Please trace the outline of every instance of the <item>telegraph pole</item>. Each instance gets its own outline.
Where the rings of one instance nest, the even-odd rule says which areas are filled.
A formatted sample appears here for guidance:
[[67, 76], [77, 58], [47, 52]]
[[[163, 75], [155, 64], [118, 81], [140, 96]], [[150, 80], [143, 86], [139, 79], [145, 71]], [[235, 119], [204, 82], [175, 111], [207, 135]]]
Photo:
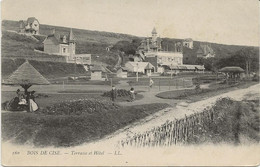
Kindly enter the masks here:
[[137, 69], [136, 80], [138, 83], [138, 69], [139, 71], [138, 62], [137, 65]]

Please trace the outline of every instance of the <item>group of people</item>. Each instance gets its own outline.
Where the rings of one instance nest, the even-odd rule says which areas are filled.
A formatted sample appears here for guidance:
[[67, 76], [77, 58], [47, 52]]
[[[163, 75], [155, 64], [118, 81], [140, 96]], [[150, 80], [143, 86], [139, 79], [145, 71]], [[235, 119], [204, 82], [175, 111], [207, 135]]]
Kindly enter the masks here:
[[14, 103], [16, 106], [18, 110], [25, 109], [29, 112], [33, 112], [37, 110], [38, 110], [38, 106], [36, 102], [35, 101], [35, 91], [28, 92], [27, 90], [24, 94], [19, 90], [21, 89], [17, 89], [16, 94], [17, 95], [14, 99]]
[[[112, 85], [111, 96], [110, 98], [114, 103], [117, 97], [117, 91], [114, 85], [113, 87]], [[133, 86], [130, 90], [130, 102], [134, 101], [135, 99], [135, 92]]]
[[[114, 102], [116, 100], [117, 96], [117, 91], [114, 85], [113, 84], [111, 92], [111, 96], [110, 99]], [[135, 92], [133, 87], [132, 87], [129, 92], [130, 92], [130, 100], [128, 101], [133, 102], [135, 99]], [[154, 82], [150, 77], [149, 85], [150, 89], [151, 89], [154, 83]]]

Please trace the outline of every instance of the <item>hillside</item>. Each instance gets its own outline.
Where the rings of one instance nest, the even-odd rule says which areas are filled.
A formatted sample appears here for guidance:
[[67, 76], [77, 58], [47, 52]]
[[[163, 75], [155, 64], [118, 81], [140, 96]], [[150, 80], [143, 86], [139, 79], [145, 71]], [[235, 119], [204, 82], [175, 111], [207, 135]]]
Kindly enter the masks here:
[[[106, 52], [106, 47], [114, 44], [119, 41], [123, 40], [132, 41], [132, 39], [136, 37], [130, 35], [104, 32], [93, 31], [77, 29], [73, 29], [74, 34], [77, 40], [76, 49], [76, 54], [87, 53], [92, 54], [92, 62], [96, 63], [101, 62], [108, 65], [108, 66], [112, 66], [117, 63], [118, 58], [117, 53], [111, 52]], [[2, 23], [2, 58], [11, 58], [32, 56], [36, 57], [37, 56], [50, 56], [42, 53], [35, 52], [34, 49], [43, 50], [43, 44], [44, 36], [34, 36], [38, 41], [30, 37], [12, 32], [13, 31], [19, 31], [19, 22], [15, 21], [3, 20]], [[59, 34], [69, 34], [70, 28], [54, 26], [46, 25], [40, 25], [40, 35], [47, 35], [51, 33], [53, 29]], [[2, 68], [6, 68], [6, 64], [2, 64]], [[3, 70], [3, 75], [8, 75], [5, 74], [6, 70]], [[65, 65], [63, 68], [65, 69]]]
[[[123, 58], [123, 62], [127, 61], [129, 54], [134, 54], [136, 49], [139, 45], [142, 38], [130, 35], [107, 32], [92, 31], [88, 30], [76, 29], [72, 29], [77, 39], [76, 50], [76, 54], [84, 53], [88, 53], [92, 54], [92, 62], [97, 63], [101, 62], [109, 67], [113, 67], [117, 63], [118, 59], [119, 50], [125, 52], [125, 56]], [[36, 49], [43, 50], [43, 46], [42, 41], [44, 40], [44, 36], [35, 36], [36, 40], [25, 35], [21, 35], [9, 31], [18, 31], [19, 27], [18, 21], [14, 21], [4, 20], [2, 23], [2, 58], [13, 58], [17, 57], [36, 56], [48, 55], [42, 53], [38, 53], [33, 50]], [[212, 43], [207, 43], [213, 49], [216, 54], [216, 59], [220, 59], [229, 57], [233, 55], [238, 51], [246, 47], [244, 46], [228, 45]], [[183, 60], [184, 64], [199, 64], [198, 60], [196, 56], [196, 53], [199, 48], [200, 44], [204, 44], [206, 42], [194, 41], [193, 46], [195, 47], [191, 49], [184, 47], [183, 52], [184, 57]], [[46, 25], [40, 25], [40, 34], [47, 35], [51, 33], [53, 29], [59, 34], [69, 34], [70, 28], [56, 26]], [[181, 39], [163, 38], [162, 48], [169, 51], [174, 51], [174, 43], [183, 41]], [[113, 45], [113, 46], [110, 52], [106, 52], [106, 47]], [[258, 55], [259, 51], [255, 46], [256, 55]], [[3, 69], [7, 65], [2, 63]], [[3, 70], [3, 75], [8, 71]], [[66, 69], [65, 65], [62, 67]], [[66, 76], [66, 73], [62, 74]]]
[[[130, 41], [134, 38], [136, 38], [135, 36], [123, 34], [113, 33], [107, 32], [93, 31], [73, 28], [73, 32], [77, 40], [77, 45], [76, 52], [79, 53], [85, 53], [98, 54], [106, 51], [106, 47], [114, 44], [119, 41], [124, 40]], [[48, 35], [51, 34], [53, 29], [55, 28], [55, 32], [58, 34], [68, 34], [70, 30], [70, 27], [64, 27], [48, 25], [41, 24], [40, 27], [40, 34], [44, 35]], [[17, 21], [3, 20], [2, 23], [2, 31], [9, 30], [18, 31], [19, 29], [19, 22]]]

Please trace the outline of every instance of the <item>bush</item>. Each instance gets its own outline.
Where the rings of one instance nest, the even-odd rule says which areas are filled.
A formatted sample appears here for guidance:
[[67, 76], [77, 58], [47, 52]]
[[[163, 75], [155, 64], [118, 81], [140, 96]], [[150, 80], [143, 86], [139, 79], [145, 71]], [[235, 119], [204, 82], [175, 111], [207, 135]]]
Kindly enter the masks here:
[[[117, 96], [120, 97], [130, 96], [130, 91], [123, 89], [117, 89]], [[108, 97], [110, 97], [112, 92], [112, 89], [111, 91], [105, 92], [103, 95], [103, 96]]]

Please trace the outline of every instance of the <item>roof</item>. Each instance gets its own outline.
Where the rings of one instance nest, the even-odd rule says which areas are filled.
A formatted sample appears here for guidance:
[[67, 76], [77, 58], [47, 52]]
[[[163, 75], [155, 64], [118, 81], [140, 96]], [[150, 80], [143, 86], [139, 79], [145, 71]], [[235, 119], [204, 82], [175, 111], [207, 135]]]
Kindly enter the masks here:
[[152, 34], [157, 34], [155, 27], [154, 27], [152, 31]]
[[123, 69], [121, 70], [125, 72], [129, 70], [125, 67], [120, 67], [119, 70], [121, 69]]
[[151, 63], [147, 62], [129, 62], [131, 61], [127, 62], [128, 63], [135, 67], [139, 66], [138, 67], [140, 68], [149, 69], [155, 68], [154, 67]]
[[39, 73], [28, 61], [25, 61], [17, 70], [13, 72], [11, 76], [5, 81], [4, 80], [4, 84], [15, 85], [28, 85], [26, 84], [35, 85], [45, 85], [50, 84], [48, 80]]
[[54, 35], [56, 34], [50, 34], [52, 35], [48, 35], [43, 42], [44, 43], [46, 43], [47, 40], [51, 41], [53, 44], [57, 45], [61, 43], [59, 39], [56, 39], [58, 38]]
[[[69, 38], [68, 40], [67, 35], [63, 34], [58, 34], [54, 31], [56, 30], [54, 29], [52, 34], [48, 35], [44, 41], [42, 42], [45, 43], [46, 43], [46, 40], [50, 40], [52, 43], [56, 45], [61, 44], [68, 44], [70, 42], [75, 42], [76, 39], [72, 31], [72, 29], [71, 29], [69, 34]], [[66, 38], [66, 42], [63, 42], [63, 37], [65, 36]]]
[[193, 41], [192, 38], [188, 38], [183, 40], [185, 42], [192, 42]]
[[75, 42], [76, 40], [76, 39], [73, 32], [72, 33], [72, 29], [71, 28], [69, 35], [69, 41], [71, 42]]
[[219, 70], [221, 72], [240, 72], [241, 73], [245, 71], [246, 70], [244, 70], [240, 67], [235, 66], [231, 66], [229, 67], [225, 67]]
[[186, 69], [189, 70], [204, 70], [205, 69], [204, 66], [200, 65], [174, 65], [172, 66], [168, 66], [168, 69], [173, 69], [186, 70]]
[[91, 71], [103, 71], [102, 67], [99, 65], [94, 65], [91, 69]]
[[27, 23], [30, 24], [34, 22], [35, 21], [40, 22], [34, 17], [30, 17], [27, 19]]

